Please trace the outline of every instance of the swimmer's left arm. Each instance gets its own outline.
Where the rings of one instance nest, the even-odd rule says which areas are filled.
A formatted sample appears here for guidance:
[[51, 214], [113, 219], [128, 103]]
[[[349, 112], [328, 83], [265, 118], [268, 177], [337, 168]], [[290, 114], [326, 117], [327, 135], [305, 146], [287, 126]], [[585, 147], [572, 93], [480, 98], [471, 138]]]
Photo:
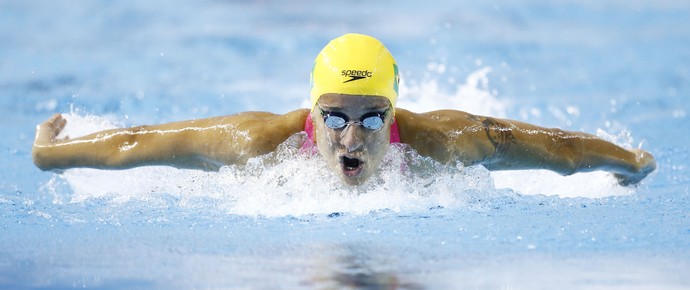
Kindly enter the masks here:
[[494, 149], [494, 153], [482, 163], [488, 168], [493, 170], [512, 169], [548, 169], [564, 175], [568, 175], [578, 172], [589, 172], [599, 170], [605, 170], [613, 173], [621, 185], [627, 185], [636, 184], [656, 168], [656, 162], [653, 156], [649, 153], [640, 149], [626, 149], [590, 134], [541, 127], [517, 121], [496, 119], [484, 117], [473, 116], [481, 121], [488, 140]]
[[[399, 119], [400, 124], [416, 124], [412, 131], [401, 128], [401, 137], [422, 136], [416, 140], [412, 139], [410, 145], [421, 153], [443, 162], [461, 162], [467, 165], [474, 164], [482, 164], [490, 170], [522, 169], [548, 169], [564, 175], [580, 172], [604, 170], [614, 173], [620, 184], [625, 185], [637, 183], [656, 168], [656, 163], [652, 155], [642, 150], [636, 149], [628, 150], [589, 134], [545, 128], [521, 122], [472, 115], [464, 112], [447, 110], [420, 114], [416, 114], [403, 111]], [[405, 122], [412, 117], [417, 118], [416, 122]]]

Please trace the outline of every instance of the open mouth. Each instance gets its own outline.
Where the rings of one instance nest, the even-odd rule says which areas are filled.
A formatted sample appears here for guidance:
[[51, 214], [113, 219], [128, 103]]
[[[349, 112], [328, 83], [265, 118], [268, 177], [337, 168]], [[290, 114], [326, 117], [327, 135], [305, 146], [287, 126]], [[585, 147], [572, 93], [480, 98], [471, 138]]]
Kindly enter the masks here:
[[364, 163], [360, 160], [356, 158], [346, 157], [348, 156], [342, 156], [341, 158], [341, 162], [343, 170], [346, 176], [350, 177], [358, 175], [362, 170], [362, 164]]

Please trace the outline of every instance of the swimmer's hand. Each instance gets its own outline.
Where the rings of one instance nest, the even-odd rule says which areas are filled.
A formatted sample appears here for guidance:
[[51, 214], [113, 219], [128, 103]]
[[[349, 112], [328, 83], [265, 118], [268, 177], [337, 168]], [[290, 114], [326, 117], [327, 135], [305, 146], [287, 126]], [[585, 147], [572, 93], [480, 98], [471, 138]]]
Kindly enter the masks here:
[[[37, 126], [36, 130], [36, 134], [34, 142], [34, 147], [39, 146], [44, 146], [49, 145], [61, 140], [56, 138], [65, 127], [66, 121], [61, 114], [56, 114], [51, 117], [42, 123]], [[63, 140], [69, 139], [66, 136]]]
[[632, 172], [623, 174], [624, 173], [618, 173], [614, 174], [619, 184], [623, 186], [627, 186], [636, 185], [650, 173], [656, 169], [656, 162], [653, 156], [649, 153], [643, 150], [639, 149], [632, 149], [628, 150], [635, 154], [635, 159], [636, 161], [635, 168]]
[[43, 170], [47, 170], [51, 169], [44, 166], [46, 155], [40, 153], [48, 147], [57, 143], [68, 139], [68, 137], [61, 139], [56, 138], [65, 127], [66, 123], [66, 119], [63, 118], [61, 114], [56, 114], [51, 117], [36, 127], [36, 133], [32, 150], [32, 158], [37, 167]]

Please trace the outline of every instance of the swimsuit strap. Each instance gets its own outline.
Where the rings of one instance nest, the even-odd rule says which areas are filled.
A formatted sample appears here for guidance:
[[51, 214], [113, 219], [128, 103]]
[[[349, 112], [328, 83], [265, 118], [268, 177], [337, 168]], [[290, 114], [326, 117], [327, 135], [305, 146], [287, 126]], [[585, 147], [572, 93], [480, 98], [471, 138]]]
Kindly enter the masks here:
[[396, 119], [394, 118], [392, 125], [391, 123], [390, 134], [390, 143], [392, 144], [397, 143], [401, 143], [400, 138], [399, 129], [398, 124]]
[[[310, 140], [315, 144], [315, 137], [313, 121], [310, 112], [307, 116], [305, 123], [304, 130], [307, 134]], [[391, 125], [390, 132], [390, 144], [396, 143], [400, 143], [400, 137], [398, 125], [397, 120], [394, 120]]]
[[307, 134], [309, 139], [314, 143], [315, 143], [315, 129], [313, 124], [313, 120], [311, 116], [311, 113], [308, 113], [307, 116], [305, 123], [304, 130]]

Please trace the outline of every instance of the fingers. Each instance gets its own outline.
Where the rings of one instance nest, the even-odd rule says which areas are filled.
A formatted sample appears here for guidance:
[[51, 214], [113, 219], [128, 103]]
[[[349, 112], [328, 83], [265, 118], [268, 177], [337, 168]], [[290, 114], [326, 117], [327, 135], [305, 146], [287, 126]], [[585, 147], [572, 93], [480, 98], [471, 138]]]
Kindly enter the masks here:
[[634, 175], [633, 175], [613, 174], [616, 179], [619, 185], [624, 186], [631, 186], [635, 185], [640, 182], [642, 178], [638, 176]]
[[643, 150], [639, 149], [632, 149], [631, 151], [636, 154], [636, 159], [637, 163], [638, 171], [646, 176], [649, 173], [655, 170], [657, 166], [656, 161], [652, 154]]
[[50, 126], [51, 141], [57, 141], [57, 137], [60, 133], [65, 128], [67, 121], [61, 114], [54, 114], [48, 121], [48, 122]]
[[53, 124], [57, 122], [58, 120], [63, 119], [62, 115], [60, 113], [56, 113], [45, 121], [44, 123], [48, 123]]
[[57, 113], [59, 114], [55, 114], [44, 123], [48, 123], [53, 130], [56, 134], [54, 135], [56, 136], [63, 130], [66, 125], [67, 120], [63, 118], [61, 114]]
[[639, 149], [631, 149], [630, 151], [634, 153], [635, 155], [636, 162], [635, 166], [637, 170], [630, 174], [614, 174], [620, 185], [625, 186], [635, 185], [656, 169], [657, 165], [653, 155], [643, 150]]
[[66, 119], [63, 118], [61, 114], [55, 114], [45, 121], [37, 126], [37, 129], [35, 141], [35, 145], [45, 145], [56, 142], [56, 138], [65, 127], [66, 125]]

